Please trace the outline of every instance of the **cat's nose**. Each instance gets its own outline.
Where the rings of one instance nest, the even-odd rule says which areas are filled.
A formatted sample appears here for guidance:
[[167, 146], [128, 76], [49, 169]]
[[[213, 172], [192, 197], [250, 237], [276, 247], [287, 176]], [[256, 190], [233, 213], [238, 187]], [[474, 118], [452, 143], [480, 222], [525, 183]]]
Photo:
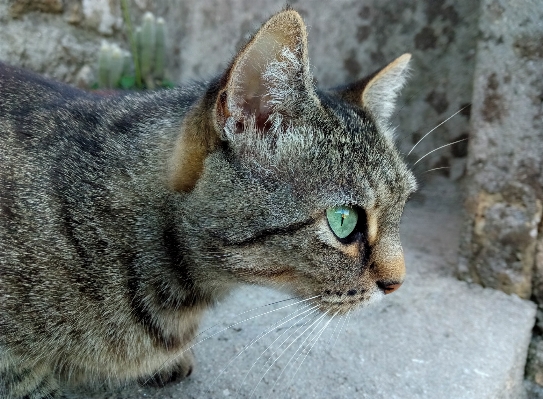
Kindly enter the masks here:
[[388, 282], [384, 282], [378, 281], [380, 282], [377, 282], [378, 287], [383, 291], [385, 295], [389, 294], [399, 289], [402, 284], [402, 282], [394, 282], [392, 283]]
[[373, 264], [373, 267], [370, 267], [375, 283], [384, 294], [389, 294], [399, 289], [403, 282], [405, 277], [405, 266], [403, 254], [401, 252], [392, 256], [384, 257], [376, 257]]

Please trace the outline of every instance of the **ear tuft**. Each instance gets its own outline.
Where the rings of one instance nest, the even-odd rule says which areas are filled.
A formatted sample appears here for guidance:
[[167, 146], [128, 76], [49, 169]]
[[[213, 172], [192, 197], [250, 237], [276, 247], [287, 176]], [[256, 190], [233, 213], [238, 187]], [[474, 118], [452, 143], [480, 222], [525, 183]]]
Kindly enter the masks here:
[[296, 97], [310, 89], [312, 79], [309, 73], [307, 54], [307, 39], [306, 28], [300, 15], [293, 10], [287, 9], [275, 15], [267, 21], [235, 58], [227, 73], [224, 86], [218, 97], [216, 111], [217, 126], [221, 132], [225, 127], [237, 134], [249, 125], [253, 125], [261, 132], [268, 130], [274, 123], [271, 119], [273, 113], [287, 114]]

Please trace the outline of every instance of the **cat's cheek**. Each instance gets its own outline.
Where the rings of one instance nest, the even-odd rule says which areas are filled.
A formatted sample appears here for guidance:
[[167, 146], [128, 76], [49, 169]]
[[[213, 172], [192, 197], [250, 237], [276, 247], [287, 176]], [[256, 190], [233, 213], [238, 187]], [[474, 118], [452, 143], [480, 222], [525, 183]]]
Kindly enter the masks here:
[[367, 209], [366, 211], [367, 217], [367, 229], [368, 243], [373, 246], [377, 240], [378, 234], [378, 225], [379, 213], [377, 208], [372, 208], [371, 210]]

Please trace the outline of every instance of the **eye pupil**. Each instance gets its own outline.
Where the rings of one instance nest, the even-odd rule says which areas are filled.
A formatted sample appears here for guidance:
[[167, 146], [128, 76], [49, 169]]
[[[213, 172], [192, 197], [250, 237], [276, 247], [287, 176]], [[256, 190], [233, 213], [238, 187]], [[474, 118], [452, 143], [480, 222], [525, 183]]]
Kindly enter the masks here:
[[349, 210], [345, 209], [338, 209], [334, 212], [337, 214], [340, 214], [341, 216], [341, 224], [340, 224], [342, 227], [345, 219], [349, 214]]
[[345, 206], [340, 206], [327, 209], [327, 217], [329, 225], [332, 231], [338, 238], [342, 239], [347, 237], [355, 230], [357, 223], [358, 219], [358, 215], [355, 209], [351, 207]]

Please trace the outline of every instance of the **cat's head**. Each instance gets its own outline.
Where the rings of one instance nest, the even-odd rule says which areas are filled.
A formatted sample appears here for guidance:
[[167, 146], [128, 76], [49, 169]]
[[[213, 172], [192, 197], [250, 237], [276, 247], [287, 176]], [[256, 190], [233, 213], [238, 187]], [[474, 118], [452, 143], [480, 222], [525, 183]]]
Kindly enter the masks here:
[[388, 125], [398, 91], [403, 86], [410, 54], [403, 55], [381, 70], [359, 82], [330, 91], [319, 91], [314, 88], [307, 55], [306, 29], [298, 12], [288, 9], [273, 16], [254, 36], [235, 58], [225, 74], [211, 86], [206, 95], [188, 117], [172, 159], [171, 183], [173, 188], [186, 193], [182, 225], [193, 249], [193, 259], [197, 266], [194, 277], [213, 288], [215, 281], [235, 280], [278, 287], [304, 298], [309, 298], [324, 311], [345, 311], [370, 302], [396, 289], [404, 281], [405, 269], [399, 234], [400, 219], [406, 199], [416, 188], [416, 183], [394, 146], [392, 132]]

